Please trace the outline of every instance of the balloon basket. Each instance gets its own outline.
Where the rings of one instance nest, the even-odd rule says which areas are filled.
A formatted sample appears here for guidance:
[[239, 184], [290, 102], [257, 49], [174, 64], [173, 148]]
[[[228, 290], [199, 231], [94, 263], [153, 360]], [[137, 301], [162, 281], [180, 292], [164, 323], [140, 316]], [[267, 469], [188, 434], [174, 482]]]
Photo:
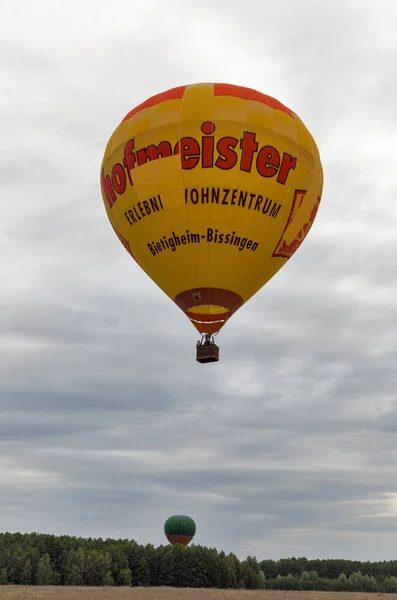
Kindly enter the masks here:
[[198, 345], [197, 348], [196, 358], [197, 362], [204, 364], [206, 363], [215, 362], [219, 362], [219, 347], [214, 343], [210, 343], [203, 345]]

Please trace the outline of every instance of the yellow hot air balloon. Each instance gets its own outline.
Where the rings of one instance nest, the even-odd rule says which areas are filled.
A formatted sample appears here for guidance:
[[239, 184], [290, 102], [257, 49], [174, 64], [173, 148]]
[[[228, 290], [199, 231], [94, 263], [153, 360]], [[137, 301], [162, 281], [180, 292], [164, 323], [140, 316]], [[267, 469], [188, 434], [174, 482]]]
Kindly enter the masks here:
[[101, 170], [101, 191], [107, 214], [115, 233], [136, 262], [186, 315], [203, 337], [197, 344], [197, 361], [210, 362], [218, 360], [220, 351], [212, 339], [238, 309], [275, 275], [301, 245], [316, 216], [322, 195], [323, 175], [318, 149], [313, 138], [299, 117], [276, 99], [249, 88], [223, 83], [201, 83], [177, 87], [151, 97], [128, 113], [111, 136], [104, 154]]

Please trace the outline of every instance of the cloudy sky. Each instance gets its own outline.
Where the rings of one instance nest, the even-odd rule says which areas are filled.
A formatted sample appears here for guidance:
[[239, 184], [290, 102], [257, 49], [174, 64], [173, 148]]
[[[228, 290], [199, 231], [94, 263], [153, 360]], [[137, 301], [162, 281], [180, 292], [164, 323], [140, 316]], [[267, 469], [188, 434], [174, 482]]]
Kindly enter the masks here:
[[[259, 558], [297, 556], [379, 560], [396, 558], [397, 512], [397, 266], [397, 171], [395, 165], [397, 141], [397, 3], [393, 0], [282, 0], [278, 2], [223, 0], [118, 0], [13, 0], [2, 5], [0, 27], [0, 188], [0, 530], [132, 538], [141, 543], [164, 544], [163, 523], [170, 514], [187, 513], [197, 521], [196, 543]], [[281, 272], [236, 314], [220, 334], [221, 362], [206, 367], [195, 362], [196, 331], [176, 306], [138, 268], [116, 238], [107, 219], [100, 192], [99, 169], [107, 139], [124, 115], [147, 97], [174, 86], [201, 81], [222, 81], [253, 87], [282, 101], [300, 116], [318, 142], [324, 169], [324, 193], [317, 219], [305, 243]]]

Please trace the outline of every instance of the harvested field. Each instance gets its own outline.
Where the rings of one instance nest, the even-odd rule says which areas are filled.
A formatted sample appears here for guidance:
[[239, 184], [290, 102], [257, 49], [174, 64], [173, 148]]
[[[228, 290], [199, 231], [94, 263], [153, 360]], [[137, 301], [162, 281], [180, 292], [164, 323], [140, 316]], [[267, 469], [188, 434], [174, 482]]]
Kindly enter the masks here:
[[158, 587], [154, 588], [126, 587], [105, 587], [99, 588], [87, 587], [31, 586], [0, 586], [0, 600], [132, 600], [376, 600], [383, 596], [385, 600], [397, 600], [397, 594], [346, 593], [314, 592], [260, 591], [176, 588]]

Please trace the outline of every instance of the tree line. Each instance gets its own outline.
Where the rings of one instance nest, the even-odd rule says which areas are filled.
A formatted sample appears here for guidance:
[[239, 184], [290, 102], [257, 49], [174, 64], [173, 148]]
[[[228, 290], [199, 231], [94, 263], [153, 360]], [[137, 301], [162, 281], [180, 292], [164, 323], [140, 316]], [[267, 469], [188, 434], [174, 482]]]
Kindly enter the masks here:
[[397, 561], [370, 562], [330, 559], [287, 558], [276, 561], [268, 559], [259, 561], [253, 556], [240, 561], [235, 554], [197, 545], [188, 547], [164, 545], [155, 548], [152, 544], [142, 545], [133, 540], [94, 539], [42, 534], [0, 533], [0, 585], [14, 584], [18, 585], [123, 586], [162, 586], [208, 588], [225, 588], [342, 591], [380, 592], [397, 593]]

